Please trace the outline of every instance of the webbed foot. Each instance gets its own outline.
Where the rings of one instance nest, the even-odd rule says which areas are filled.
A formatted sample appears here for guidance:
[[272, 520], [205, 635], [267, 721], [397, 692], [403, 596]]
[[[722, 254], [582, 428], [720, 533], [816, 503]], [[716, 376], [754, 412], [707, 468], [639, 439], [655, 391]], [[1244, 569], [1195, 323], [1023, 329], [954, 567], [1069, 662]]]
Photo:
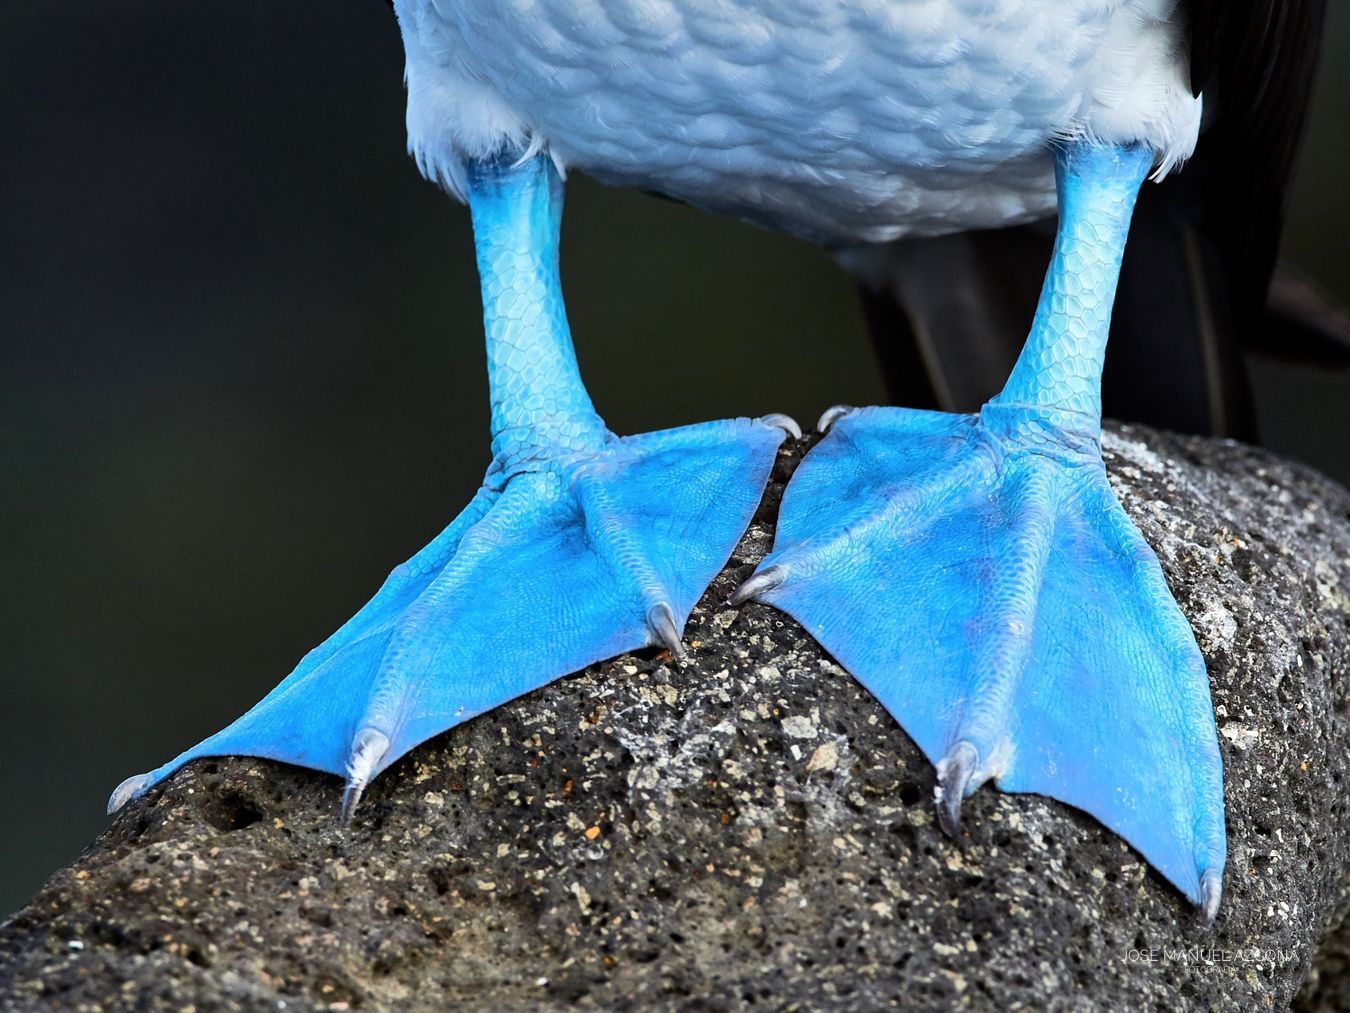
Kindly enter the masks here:
[[468, 507], [424, 549], [393, 571], [375, 597], [243, 717], [158, 769], [123, 781], [109, 801], [110, 812], [137, 797], [191, 759], [228, 753], [259, 756], [327, 771], [347, 779], [342, 812], [348, 817], [371, 779], [425, 739], [598, 660], [651, 644], [682, 654], [680, 632], [698, 598], [730, 555], [760, 500], [779, 444], [796, 425], [781, 415], [758, 420], [736, 419], [621, 438], [609, 435], [599, 448], [526, 462], [512, 476], [493, 471]]
[[826, 414], [828, 434], [800, 465], [784, 497], [774, 550], [738, 594], [763, 600], [791, 614], [880, 700], [936, 766], [938, 815], [949, 831], [958, 832], [962, 800], [991, 778], [1003, 791], [1045, 794], [1086, 811], [1120, 834], [1211, 917], [1217, 908], [1225, 851], [1220, 761], [1204, 663], [1191, 630], [1167, 588], [1158, 560], [1112, 494], [1095, 440], [1076, 442], [1023, 407], [992, 405], [975, 417], [875, 407]]

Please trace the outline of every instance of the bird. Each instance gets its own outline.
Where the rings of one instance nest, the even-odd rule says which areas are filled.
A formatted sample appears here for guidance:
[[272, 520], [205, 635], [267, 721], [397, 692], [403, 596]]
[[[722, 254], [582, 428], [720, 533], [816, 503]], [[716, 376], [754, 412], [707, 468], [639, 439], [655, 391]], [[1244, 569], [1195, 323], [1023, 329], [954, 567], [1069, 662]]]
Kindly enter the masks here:
[[[154, 770], [124, 780], [108, 802], [112, 813], [196, 758], [241, 753], [305, 766], [343, 777], [342, 819], [351, 819], [369, 782], [424, 740], [592, 663], [645, 646], [683, 657], [682, 627], [754, 516], [781, 444], [802, 434], [787, 415], [727, 419], [624, 437], [609, 431], [587, 393], [575, 356], [558, 268], [559, 230], [568, 173], [653, 192], [823, 245], [859, 280], [893, 380], [912, 404], [829, 408], [783, 496], [772, 549], [731, 598], [786, 611], [874, 695], [934, 765], [938, 821], [959, 835], [963, 800], [983, 785], [1048, 796], [1088, 813], [1128, 842], [1212, 922], [1220, 905], [1227, 850], [1221, 761], [1204, 660], [1155, 556], [1110, 489], [1100, 449], [1103, 377], [1119, 288], [1115, 342], [1131, 346], [1122, 376], [1141, 410], [1171, 412], [1180, 427], [1232, 432], [1245, 425], [1241, 378], [1234, 376], [1231, 334], [1259, 314], [1272, 271], [1285, 190], [1310, 88], [1325, 0], [628, 0], [392, 0], [405, 50], [407, 146], [421, 173], [469, 208], [481, 285], [491, 406], [491, 463], [472, 501], [425, 547], [394, 570], [373, 598], [243, 717]], [[1019, 319], [1017, 287], [1044, 269], [1034, 309]]]

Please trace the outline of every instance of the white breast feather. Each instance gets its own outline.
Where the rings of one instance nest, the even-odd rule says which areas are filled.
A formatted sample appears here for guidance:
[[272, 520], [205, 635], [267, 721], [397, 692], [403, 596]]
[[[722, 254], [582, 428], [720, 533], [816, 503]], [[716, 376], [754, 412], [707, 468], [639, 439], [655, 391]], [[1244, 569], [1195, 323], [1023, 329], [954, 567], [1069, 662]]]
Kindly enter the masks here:
[[1055, 138], [1085, 136], [1113, 143], [1141, 142], [1154, 147], [1162, 174], [1190, 155], [1199, 129], [1200, 105], [1187, 88], [1183, 29], [1173, 16], [1176, 0], [395, 0], [407, 53], [409, 146], [424, 174], [462, 195], [464, 162], [503, 147], [549, 151], [561, 167], [574, 166], [607, 181], [659, 190], [717, 211], [744, 217], [836, 246], [1013, 223], [1045, 215], [1055, 206], [1048, 145]]

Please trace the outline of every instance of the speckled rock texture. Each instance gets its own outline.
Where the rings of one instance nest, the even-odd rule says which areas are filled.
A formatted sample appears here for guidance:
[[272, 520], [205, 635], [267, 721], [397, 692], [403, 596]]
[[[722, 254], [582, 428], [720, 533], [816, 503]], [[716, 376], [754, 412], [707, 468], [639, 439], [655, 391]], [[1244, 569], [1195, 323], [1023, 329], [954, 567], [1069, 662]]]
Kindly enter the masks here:
[[1345, 817], [1350, 745], [1350, 494], [1308, 470], [1239, 445], [1115, 427], [1105, 441], [1113, 485], [1159, 555], [1209, 661], [1224, 760], [1230, 849], [1224, 906], [1213, 931], [1127, 846], [1086, 817], [1053, 802], [984, 789], [968, 801], [962, 841], [946, 839], [933, 819], [933, 770], [882, 709], [788, 618], [760, 605], [730, 608], [726, 596], [767, 549], [782, 484], [808, 443], [788, 445], [757, 521], [690, 621], [686, 663], [654, 651], [616, 658], [430, 741], [374, 783], [352, 828], [337, 825], [339, 785], [330, 777], [250, 759], [200, 760], [118, 816], [106, 833], [0, 930], [0, 1009], [530, 1009], [593, 1008], [1218, 1009], [1345, 1009], [1346, 931], [1316, 956], [1350, 908], [1350, 824]]

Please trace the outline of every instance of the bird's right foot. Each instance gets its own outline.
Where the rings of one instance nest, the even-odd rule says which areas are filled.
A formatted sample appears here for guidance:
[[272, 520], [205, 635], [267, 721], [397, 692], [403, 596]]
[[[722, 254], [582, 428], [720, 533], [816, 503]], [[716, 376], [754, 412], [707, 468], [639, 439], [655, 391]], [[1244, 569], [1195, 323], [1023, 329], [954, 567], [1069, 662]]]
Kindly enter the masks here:
[[259, 756], [323, 770], [346, 778], [343, 813], [349, 815], [369, 781], [420, 742], [542, 685], [624, 651], [655, 644], [681, 655], [680, 633], [695, 603], [729, 556], [755, 512], [784, 434], [800, 434], [784, 415], [757, 420], [735, 419], [621, 438], [609, 434], [598, 449], [518, 462], [512, 475], [494, 469], [468, 507], [424, 549], [393, 571], [376, 596], [243, 717], [154, 771], [127, 779], [112, 795], [108, 809], [114, 811], [197, 757], [233, 754]]

